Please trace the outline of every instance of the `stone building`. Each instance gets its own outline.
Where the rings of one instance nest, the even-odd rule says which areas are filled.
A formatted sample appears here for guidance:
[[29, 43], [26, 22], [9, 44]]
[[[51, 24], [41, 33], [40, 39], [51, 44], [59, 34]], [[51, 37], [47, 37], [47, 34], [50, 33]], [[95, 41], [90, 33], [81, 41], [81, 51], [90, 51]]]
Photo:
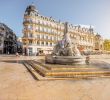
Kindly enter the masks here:
[[95, 38], [94, 43], [95, 41], [94, 45], [95, 43], [95, 48], [93, 48], [97, 51], [103, 51], [104, 49], [103, 44], [104, 42], [102, 37], [100, 37], [102, 36], [97, 33], [95, 36]]
[[20, 38], [17, 38], [17, 52], [20, 54], [24, 53], [23, 52], [23, 47], [22, 38], [18, 37]]
[[[27, 7], [24, 14], [23, 29], [23, 37], [22, 37], [24, 52], [27, 54], [32, 55], [36, 55], [37, 52], [41, 52], [41, 51], [45, 53], [49, 53], [53, 50], [53, 46], [55, 45], [58, 40], [61, 40], [64, 33], [64, 22], [58, 21], [54, 19], [51, 17], [46, 17], [41, 15], [33, 4]], [[76, 43], [80, 51], [90, 51], [94, 50], [95, 47], [94, 42], [95, 38], [94, 40], [95, 34], [93, 28], [90, 26], [89, 28], [83, 27], [80, 25], [73, 25], [69, 23], [68, 28], [68, 34], [69, 34], [71, 39]]]
[[6, 25], [2, 23], [0, 23], [0, 54], [12, 54], [16, 52], [17, 44], [16, 43], [17, 41], [16, 40], [17, 38], [14, 32]]

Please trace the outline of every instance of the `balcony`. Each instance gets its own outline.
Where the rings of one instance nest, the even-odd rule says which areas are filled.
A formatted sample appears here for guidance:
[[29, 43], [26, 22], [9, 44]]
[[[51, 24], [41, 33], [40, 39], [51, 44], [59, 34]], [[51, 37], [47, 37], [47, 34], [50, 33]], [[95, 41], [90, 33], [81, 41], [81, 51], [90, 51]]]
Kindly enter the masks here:
[[23, 22], [24, 26], [26, 24], [33, 24], [33, 22], [31, 21], [25, 21]]

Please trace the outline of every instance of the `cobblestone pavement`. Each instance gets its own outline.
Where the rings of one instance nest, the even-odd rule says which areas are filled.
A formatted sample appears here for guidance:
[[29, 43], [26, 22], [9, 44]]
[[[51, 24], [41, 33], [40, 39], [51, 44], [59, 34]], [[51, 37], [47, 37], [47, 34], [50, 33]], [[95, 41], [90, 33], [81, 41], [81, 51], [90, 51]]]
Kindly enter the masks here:
[[[39, 57], [30, 57], [32, 58], [26, 57], [21, 57], [17, 58], [14, 56], [1, 56], [0, 54], [0, 100], [110, 100], [110, 79], [108, 78], [88, 80], [80, 80], [76, 81], [72, 80], [67, 80], [41, 81], [34, 80], [34, 79], [24, 66], [17, 60], [35, 59], [39, 59]], [[106, 61], [108, 64], [110, 60], [108, 57], [105, 61]], [[98, 61], [104, 61], [104, 59], [98, 59]]]

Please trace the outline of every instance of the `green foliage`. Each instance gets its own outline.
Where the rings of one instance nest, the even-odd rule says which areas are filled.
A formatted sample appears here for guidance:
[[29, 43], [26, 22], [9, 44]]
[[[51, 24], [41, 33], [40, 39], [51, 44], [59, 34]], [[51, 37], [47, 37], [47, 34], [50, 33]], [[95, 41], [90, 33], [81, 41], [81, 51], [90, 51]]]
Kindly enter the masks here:
[[109, 51], [110, 51], [110, 40], [106, 39], [105, 41], [104, 39], [104, 50]]

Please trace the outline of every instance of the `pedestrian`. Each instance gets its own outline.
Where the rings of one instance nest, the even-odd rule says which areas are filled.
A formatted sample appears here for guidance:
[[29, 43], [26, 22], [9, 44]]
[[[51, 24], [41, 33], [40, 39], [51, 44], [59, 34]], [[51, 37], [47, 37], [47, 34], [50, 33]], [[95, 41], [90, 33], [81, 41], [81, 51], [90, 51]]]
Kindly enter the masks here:
[[19, 55], [17, 51], [16, 54], [17, 58]]
[[90, 56], [88, 54], [86, 57], [86, 64], [89, 65], [90, 61]]
[[16, 58], [17, 56], [16, 61], [18, 64], [18, 59], [19, 55], [17, 51], [16, 54]]

